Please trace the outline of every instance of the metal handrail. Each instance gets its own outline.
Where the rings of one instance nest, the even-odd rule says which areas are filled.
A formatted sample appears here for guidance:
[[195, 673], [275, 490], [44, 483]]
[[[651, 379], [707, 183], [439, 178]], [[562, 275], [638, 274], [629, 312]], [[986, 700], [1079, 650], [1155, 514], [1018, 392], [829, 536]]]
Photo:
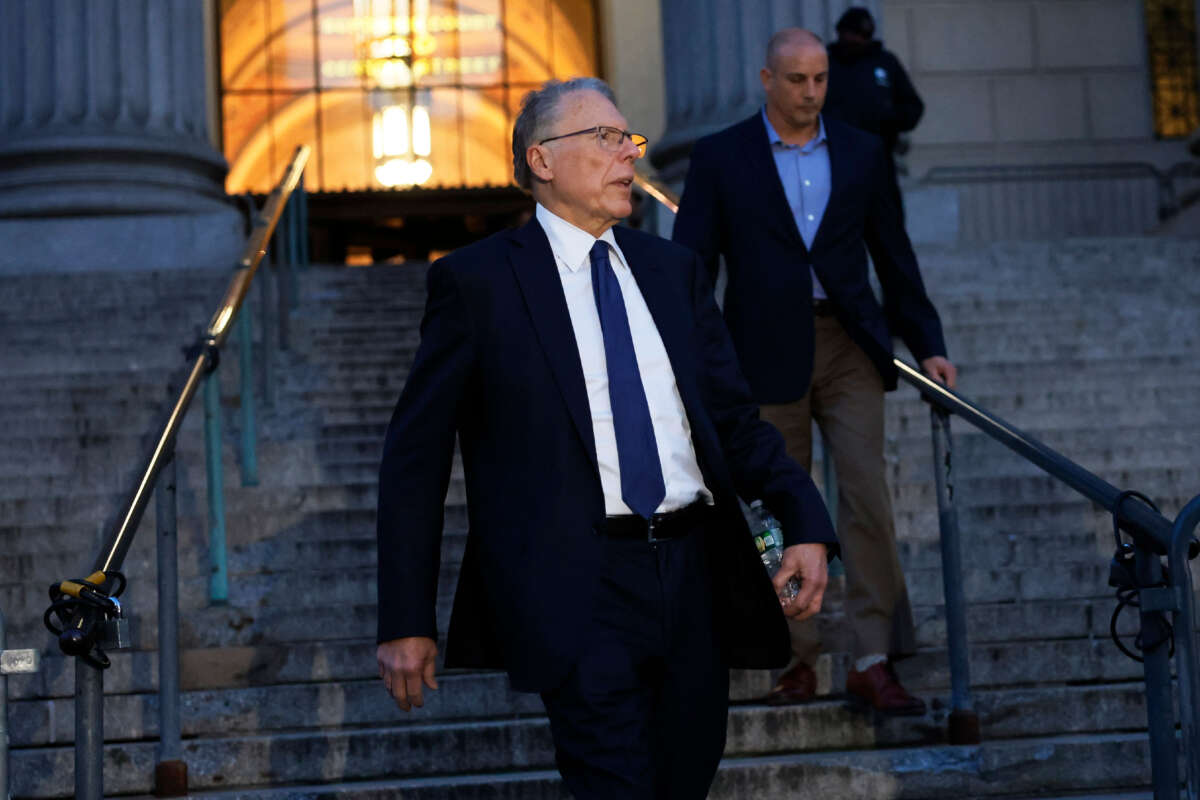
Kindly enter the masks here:
[[[48, 627], [56, 614], [63, 624], [58, 642], [64, 652], [75, 657], [75, 797], [79, 800], [100, 800], [103, 796], [103, 672], [109, 663], [100, 646], [125, 646], [122, 608], [116, 596], [126, 585], [120, 569], [152, 494], [158, 495], [159, 705], [159, 747], [155, 775], [156, 795], [181, 796], [187, 792], [187, 766], [181, 757], [175, 483], [175, 439], [200, 384], [204, 381], [205, 435], [210, 520], [209, 549], [214, 562], [212, 587], [220, 584], [221, 596], [209, 595], [218, 602], [224, 600], [225, 553], [219, 426], [219, 389], [215, 373], [221, 348], [237, 321], [241, 338], [243, 409], [252, 401], [253, 389], [247, 355], [252, 345], [247, 313], [239, 314], [290, 197], [300, 182], [311, 148], [298, 146], [283, 176], [253, 220], [249, 236], [220, 305], [187, 357], [191, 360], [188, 375], [151, 450], [118, 523], [95, 560], [92, 574], [86, 580], [64, 581], [51, 588], [52, 605], [45, 614]], [[289, 212], [287, 249], [303, 251], [298, 216]], [[280, 282], [281, 318], [288, 310], [288, 293]], [[269, 327], [264, 316], [264, 351], [268, 351]], [[264, 352], [264, 363], [269, 362], [270, 352]], [[244, 421], [253, 425], [252, 415]]]
[[[966, 604], [961, 575], [961, 554], [952, 480], [949, 416], [955, 414], [1112, 514], [1116, 525], [1131, 536], [1142, 630], [1169, 629], [1173, 634], [1143, 648], [1145, 691], [1155, 800], [1178, 800], [1180, 787], [1176, 738], [1176, 705], [1172, 699], [1169, 638], [1179, 646], [1176, 662], [1180, 695], [1178, 721], [1182, 734], [1188, 800], [1200, 800], [1200, 710], [1195, 706], [1200, 695], [1200, 658], [1194, 630], [1193, 591], [1188, 561], [1193, 555], [1193, 536], [1200, 523], [1200, 494], [1189, 502], [1173, 522], [1142, 502], [1126, 502], [1129, 495], [1026, 433], [930, 378], [900, 359], [892, 359], [899, 375], [930, 403], [944, 591], [948, 657], [951, 675], [951, 707], [948, 723], [950, 741], [958, 745], [980, 741], [979, 721], [970, 697], [969, 658], [966, 630]], [[634, 183], [674, 213], [678, 211], [678, 196], [661, 182], [637, 172]], [[1168, 555], [1169, 575], [1163, 576], [1161, 556]], [[1166, 625], [1164, 614], [1172, 613], [1173, 629]]]
[[[1051, 448], [942, 385], [926, 377], [904, 361], [894, 358], [893, 363], [904, 380], [918, 389], [923, 396], [945, 411], [956, 414], [1015, 451], [1056, 478], [1111, 512], [1115, 510], [1121, 491], [1104, 480]], [[1122, 507], [1122, 528], [1134, 536], [1144, 538], [1159, 553], [1166, 554], [1170, 543], [1172, 522], [1142, 504], [1129, 503]], [[667, 185], [638, 171], [634, 180], [639, 187], [674, 213], [678, 211], [678, 196]]]
[[158, 474], [170, 456], [175, 437], [202, 379], [211, 368], [237, 314], [244, 301], [288, 198], [298, 182], [311, 152], [307, 145], [299, 145], [280, 183], [272, 191], [257, 217], [233, 278], [201, 341], [186, 381], [154, 446], [118, 525], [95, 560], [94, 571], [107, 572], [120, 569], [135, 532], [151, 496]]
[[[1122, 491], [1035, 438], [922, 374], [914, 367], [899, 359], [893, 359], [901, 378], [914, 387], [927, 399], [937, 406], [964, 419], [997, 441], [1005, 445], [1055, 478], [1112, 513], [1116, 510]], [[1171, 539], [1172, 522], [1142, 503], [1121, 503], [1121, 528], [1160, 554], [1167, 554]]]

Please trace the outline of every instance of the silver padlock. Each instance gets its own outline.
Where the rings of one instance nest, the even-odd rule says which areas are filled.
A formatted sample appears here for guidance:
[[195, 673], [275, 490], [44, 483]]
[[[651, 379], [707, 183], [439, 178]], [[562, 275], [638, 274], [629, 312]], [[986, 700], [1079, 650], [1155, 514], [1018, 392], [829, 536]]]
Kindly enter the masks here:
[[104, 623], [103, 635], [101, 645], [106, 649], [115, 650], [126, 649], [131, 646], [129, 620], [123, 616], [110, 618]]

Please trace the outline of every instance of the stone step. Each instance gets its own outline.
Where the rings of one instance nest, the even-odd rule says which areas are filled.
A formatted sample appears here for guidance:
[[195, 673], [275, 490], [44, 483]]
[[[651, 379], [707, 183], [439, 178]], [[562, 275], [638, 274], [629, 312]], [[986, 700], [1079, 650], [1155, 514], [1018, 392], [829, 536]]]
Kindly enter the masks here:
[[[966, 747], [947, 746], [741, 756], [731, 741], [710, 798], [793, 798], [798, 785], [820, 797], [955, 798], [1137, 787], [1149, 784], [1148, 747], [1144, 733], [1106, 733], [992, 742]], [[478, 724], [462, 728], [463, 743], [491, 734], [495, 748], [463, 747], [456, 753], [462, 775], [444, 776], [445, 764], [433, 753], [413, 751], [423, 731], [410, 727], [328, 732], [319, 736], [288, 734], [185, 741], [183, 756], [189, 764], [189, 784], [197, 790], [290, 783], [300, 784], [387, 779], [386, 792], [340, 796], [446, 798], [535, 798], [564, 796], [550, 767], [551, 750], [547, 730], [535, 721], [520, 721], [494, 728]], [[70, 791], [70, 751], [63, 746], [13, 751], [13, 774], [18, 794], [35, 797], [63, 796]], [[148, 742], [111, 745], [106, 749], [106, 790], [114, 793], [149, 792], [153, 774], [154, 745]], [[403, 778], [396, 778], [396, 752], [412, 753]], [[779, 731], [772, 731], [763, 744], [774, 746]]]
[[[227, 509], [226, 517], [228, 542], [231, 548], [280, 537], [297, 541], [333, 541], [345, 538], [356, 539], [369, 538], [373, 541], [375, 530], [375, 506], [319, 509], [310, 511], [281, 510], [268, 507], [247, 506], [234, 510]], [[0, 527], [0, 551], [39, 554], [55, 553], [59, 550], [59, 537], [68, 547], [96, 538], [98, 528], [94, 519], [84, 526], [58, 522], [22, 525], [6, 520]], [[190, 535], [207, 537], [206, 509], [202, 507], [187, 508], [180, 505], [178, 520], [181, 538]], [[452, 533], [466, 531], [466, 508], [460, 504], [450, 504], [444, 508], [445, 532]], [[142, 523], [142, 532], [153, 528], [155, 507], [151, 504]]]
[[[423, 748], [441, 753], [448, 763], [462, 746], [494, 748], [495, 728], [464, 734], [480, 741], [464, 741], [463, 722], [477, 725], [525, 718], [545, 725], [543, 706], [536, 694], [513, 692], [502, 673], [449, 676], [439, 680], [439, 690], [426, 692], [426, 705], [406, 714], [387, 698], [379, 680], [288, 685], [216, 691], [191, 691], [180, 696], [184, 738], [284, 733], [378, 726], [419, 729]], [[921, 718], [875, 717], [849, 709], [840, 697], [780, 708], [750, 703], [731, 706], [729, 752], [808, 752], [859, 747], [894, 747], [909, 744], [943, 742], [947, 711], [946, 697], [933, 698], [932, 710]], [[1130, 682], [1087, 686], [985, 691], [973, 696], [985, 740], [1138, 730], [1147, 724], [1142, 685]], [[14, 701], [12, 709], [11, 747], [23, 748], [70, 744], [74, 740], [74, 699]], [[116, 739], [130, 742], [158, 736], [158, 697], [152, 693], [107, 696], [105, 704], [105, 729]]]
[[[1046, 356], [1021, 352], [1011, 344], [1003, 350], [1003, 358], [979, 357], [974, 350], [964, 354], [961, 350], [950, 349], [961, 366], [959, 390], [969, 398], [975, 395], [1020, 395], [1024, 393], [1036, 394], [1045, 391], [1063, 391], [1075, 386], [1074, 392], [1123, 397], [1121, 387], [1113, 385], [1120, 373], [1103, 368], [1110, 349], [1086, 359], [1068, 355]], [[379, 342], [371, 346], [347, 345], [345, 349], [315, 350], [312, 357], [320, 359], [330, 380], [342, 381], [390, 379], [388, 385], [402, 385], [416, 349], [417, 339], [398, 329], [376, 331]], [[1149, 364], [1146, 371], [1148, 384], [1138, 383], [1140, 394], [1157, 393], [1169, 398], [1173, 389], [1181, 392], [1196, 382], [1194, 372], [1181, 374], [1155, 373], [1155, 364]], [[1011, 374], [1010, 363], [1023, 372], [1021, 384], [1003, 383], [995, 373]], [[1053, 372], [1045, 381], [1037, 380], [1038, 373]], [[1093, 347], [1112, 347], [1111, 341]], [[1070, 395], [1060, 402], [1069, 402]], [[1069, 375], [1072, 381], [1063, 380]]]
[[[377, 501], [377, 489], [374, 484], [302, 485], [266, 488], [239, 486], [237, 474], [226, 474], [225, 479], [225, 501], [227, 513], [236, 515], [254, 508], [264, 511], [301, 514], [325, 510], [375, 508]], [[65, 496], [0, 500], [0, 517], [6, 525], [91, 524], [111, 513], [116, 506], [111, 497], [98, 495], [72, 495]], [[452, 492], [446, 500], [452, 504], [461, 504], [465, 499]]]
[[[363, 639], [335, 639], [313, 642], [266, 642], [252, 645], [181, 650], [183, 688], [187, 690], [224, 689], [302, 683], [377, 679], [374, 637]], [[971, 643], [969, 664], [972, 687], [977, 691], [1008, 687], [1046, 687], [1070, 682], [1089, 683], [1140, 680], [1141, 665], [1122, 655], [1108, 637]], [[10, 678], [10, 695], [13, 699], [64, 698], [73, 695], [74, 675], [73, 662], [54, 651], [45, 652], [40, 674]], [[157, 684], [157, 653], [145, 649], [109, 653], [114, 665], [105, 674], [106, 691], [114, 695], [155, 692]], [[945, 647], [928, 647], [896, 665], [904, 685], [921, 694], [943, 694], [951, 683]], [[763, 697], [773, 684], [771, 671], [739, 670], [732, 673], [731, 696], [740, 701]], [[839, 692], [851, 663], [847, 653], [831, 653], [826, 680], [831, 692]]]
[[[503, 674], [444, 678], [436, 692], [428, 690], [426, 706], [406, 715], [388, 698], [379, 679], [352, 682], [282, 686], [224, 691], [188, 692], [183, 695], [184, 737], [221, 737], [231, 735], [280, 732], [292, 733], [372, 725], [412, 731], [422, 749], [438, 752], [449, 762], [458, 747], [495, 749], [497, 736], [504, 736], [502, 723], [524, 718], [546, 730], [543, 708], [537, 694], [511, 692]], [[918, 719], [885, 720], [877, 727], [870, 716], [848, 710], [841, 699], [783, 708], [754, 705], [734, 705], [730, 725], [732, 750], [762, 750], [762, 730], [773, 727], [789, 731], [787, 749], [803, 751], [861, 746], [886, 746], [942, 739], [939, 711]], [[22, 720], [12, 731], [15, 748], [70, 743], [74, 735], [73, 700], [14, 702], [14, 717]], [[116, 695], [106, 699], [106, 728], [125, 741], [157, 736], [157, 695]], [[1140, 723], [1136, 713], [1100, 722], [1101, 731], [1144, 724], [1144, 710]], [[1043, 696], [1031, 697], [1026, 704], [1042, 698], [1052, 710], [1063, 704]], [[1120, 697], [1109, 703], [1114, 706], [1134, 705]], [[1131, 693], [1135, 704], [1142, 694], [1134, 688]], [[1000, 715], [1019, 710], [1014, 708], [1001, 710]], [[1078, 725], [1082, 713], [1073, 714]]]
[[[955, 478], [955, 506], [994, 506], [1014, 501], [1046, 502], [1075, 495], [1074, 490], [1047, 474], [987, 477], [959, 476]], [[1115, 485], [1137, 487], [1153, 498], [1165, 498], [1190, 497], [1200, 490], [1200, 466], [1163, 469], [1158, 468], [1112, 469], [1099, 471], [1100, 476]], [[936, 506], [935, 486], [932, 481], [915, 481], [891, 484], [893, 502], [899, 507]]]
[[[227, 515], [226, 524], [230, 562], [242, 565], [257, 563], [277, 573], [321, 563], [333, 568], [372, 566], [375, 562], [375, 516], [372, 509], [355, 512], [321, 512], [298, 520], [258, 519], [264, 515]], [[996, 569], [1021, 569], [1046, 561], [1057, 563], [1086, 562], [1111, 556], [1111, 537], [1107, 531], [1076, 526], [1070, 529], [997, 531], [977, 525], [963, 526], [960, 537], [964, 562]], [[42, 573], [55, 574], [76, 568], [80, 559], [75, 551], [94, 542], [95, 530], [57, 525], [0, 529], [0, 574], [22, 576], [35, 559]], [[939, 567], [941, 558], [937, 540], [900, 540], [901, 561], [907, 569], [930, 569]], [[449, 507], [444, 528], [445, 557], [455, 559], [461, 554], [465, 520], [461, 506]], [[194, 515], [183, 512], [178, 519], [180, 540], [186, 547], [202, 549], [207, 537], [207, 519], [204, 514]], [[180, 563], [183, 574], [207, 568], [205, 552], [181, 552]], [[146, 532], [153, 528], [154, 519], [152, 510], [143, 525]]]
[[[197, 558], [198, 563], [181, 568], [187, 586], [181, 601], [181, 643], [186, 649], [249, 646], [266, 642], [299, 643], [333, 639], [371, 638], [376, 632], [376, 607], [370, 599], [346, 598], [336, 591], [321, 594], [322, 603], [297, 609], [287, 595], [273, 591], [305, 574], [280, 566], [270, 575], [233, 575], [232, 605], [209, 607], [206, 591], [208, 561]], [[969, 640], [975, 644], [1108, 636], [1110, 618], [1116, 604], [1107, 585], [1092, 590], [1093, 598], [1029, 598], [1021, 596], [1046, 594], [1039, 569], [1015, 572], [1012, 581], [997, 581], [998, 586], [1015, 585], [1014, 595], [988, 601], [970, 599], [967, 616]], [[46, 604], [44, 585], [79, 572], [77, 563], [61, 565], [57, 571], [41, 566], [42, 579], [25, 583], [24, 590], [10, 586], [5, 590], [10, 637], [36, 642], [45, 639], [40, 616]], [[940, 574], [935, 570], [908, 570], [911, 583], [920, 582], [911, 592], [918, 646], [937, 648], [945, 645], [945, 623]], [[145, 650], [157, 647], [157, 607], [152, 565], [137, 570], [126, 563], [126, 574], [134, 577], [134, 588], [123, 598], [131, 623], [134, 646]], [[827, 650], [834, 651], [853, 647], [844, 613], [844, 578], [831, 578], [819, 622]], [[437, 612], [440, 629], [444, 631], [449, 619], [462, 544], [449, 541], [443, 546], [443, 571]], [[1105, 575], [1107, 561], [1097, 558], [1077, 566], [1086, 574]], [[1122, 635], [1137, 633], [1137, 615], [1128, 611], [1119, 618]], [[362, 561], [374, 562], [374, 541], [364, 543]], [[374, 597], [366, 584], [356, 594]], [[152, 560], [152, 554], [144, 554], [139, 560]], [[234, 557], [231, 564], [245, 563]]]
[[[1125, 292], [1117, 301], [1106, 288], [1085, 296], [1057, 296], [1053, 294], [1020, 297], [1002, 294], [974, 293], [966, 295], [943, 295], [939, 312], [946, 330], [970, 333], [992, 331], [1019, 335], [1042, 330], [1060, 337], [1076, 336], [1093, 328], [1144, 329], [1172, 318], [1189, 319], [1177, 309], [1169, 309], [1164, 316], [1150, 316], [1133, 301], [1161, 301], [1161, 291]], [[330, 329], [352, 332], [368, 324], [393, 325], [398, 317], [418, 321], [424, 310], [427, 296], [424, 286], [414, 288], [367, 289], [362, 297], [337, 296], [311, 299], [320, 304], [319, 315], [305, 315], [302, 323], [311, 331]], [[1028, 324], [1016, 329], [1010, 322], [1015, 316]], [[374, 292], [374, 297], [364, 296]]]
[[[1011, 386], [984, 394], [966, 392], [971, 401], [994, 414], [1005, 417], [1023, 414], [1023, 419], [1040, 420], [1049, 412], [1072, 412], [1077, 420], [1094, 414], [1097, 418], [1135, 405], [1142, 413], [1138, 420], [1168, 422], [1194, 410], [1195, 404], [1189, 400], [1200, 388], [1200, 382], [1190, 380], [1167, 385], [1148, 387], [1140, 384], [1089, 389], [1047, 388], [1017, 391]], [[375, 392], [357, 392], [350, 396], [342, 393], [323, 393], [311, 399], [323, 408], [323, 420], [328, 424], [372, 422], [388, 422], [397, 398], [389, 390]], [[913, 391], [906, 388], [888, 395], [886, 407], [889, 428], [902, 419], [929, 419], [929, 406]]]
[[[69, 437], [38, 438], [33, 440], [46, 456], [26, 465], [20, 458], [20, 443], [31, 440], [18, 439], [0, 447], [0, 453], [10, 460], [0, 463], [0, 499], [25, 498], [49, 498], [101, 494], [124, 491], [144, 462], [151, 440], [141, 436], [90, 435], [73, 440]], [[382, 452], [382, 435], [376, 441], [377, 452], [374, 465], [368, 457], [349, 463], [334, 462], [325, 463], [316, 457], [320, 440], [313, 438], [278, 439], [262, 431], [255, 445], [258, 468], [258, 488], [263, 491], [320, 484], [352, 484], [374, 481], [378, 472], [378, 454]], [[180, 491], [206, 491], [204, 439], [202, 431], [185, 429], [176, 441], [176, 456], [181, 478]], [[221, 453], [225, 484], [237, 483], [241, 480], [240, 432], [226, 427], [223, 432]]]
[[[496, 774], [435, 779], [401, 779], [320, 784], [277, 789], [216, 790], [209, 792], [193, 792], [190, 796], [220, 800], [338, 800], [390, 800], [401, 795], [405, 798], [453, 798], [459, 800], [567, 800], [569, 796], [553, 771], [516, 771]], [[1152, 792], [1148, 788], [1142, 791], [1123, 791], [1115, 793], [1085, 793], [1024, 795], [1020, 798], [1009, 797], [1004, 800], [1151, 800]], [[864, 796], [851, 778], [846, 787], [823, 786], [824, 796], [836, 800], [856, 800]], [[794, 789], [776, 790], [769, 786], [755, 785], [756, 797], [795, 798]], [[745, 795], [736, 794], [742, 787], [734, 786], [725, 794], [723, 782], [708, 796], [712, 800], [743, 800]], [[718, 776], [719, 782], [727, 780], [726, 773], [753, 768], [736, 759], [726, 759]], [[765, 778], [760, 783], [769, 785], [769, 779]], [[148, 796], [134, 800], [151, 800]], [[895, 793], [878, 796], [893, 797]]]
[[[243, 564], [230, 559], [229, 604], [252, 615], [265, 608], [293, 608], [298, 614], [311, 607], [365, 606], [375, 603], [377, 574], [374, 566], [321, 569], [274, 571], [267, 565]], [[1060, 600], [1104, 597], [1112, 592], [1107, 586], [1108, 561], [1097, 558], [1091, 561], [1038, 565], [1017, 569], [964, 567], [962, 578], [968, 602], [985, 603], [1037, 600]], [[906, 576], [910, 599], [915, 606], [938, 605], [943, 600], [941, 569], [907, 569]], [[13, 616], [38, 614], [45, 604], [41, 589], [30, 597], [28, 584], [12, 583], [0, 583], [0, 597], [7, 614]], [[208, 576], [204, 573], [180, 577], [180, 600], [182, 608], [197, 608], [207, 605]], [[453, 594], [458, 572], [458, 563], [443, 563], [439, 584], [439, 597], [448, 601]], [[51, 581], [68, 577], [73, 573], [49, 573]], [[246, 568], [266, 571], [242, 572]]]
[[[1127, 367], [1107, 361], [1099, 361], [1086, 366], [1070, 362], [1062, 364], [1032, 364], [1024, 361], [991, 363], [986, 368], [969, 364], [960, 364], [960, 385], [964, 395], [986, 407], [993, 406], [1005, 398], [1021, 397], [1023, 402], [1033, 403], [1038, 398], [1049, 395], [1057, 402], [1069, 402], [1073, 397], [1083, 404], [1087, 398], [1125, 397], [1127, 392], [1134, 398], [1159, 399], [1172, 396], [1174, 387], [1190, 387], [1196, 384], [1195, 370], [1187, 358], [1160, 357], [1146, 359], [1137, 383], [1128, 382]], [[399, 391], [368, 386], [358, 390], [332, 389], [321, 386], [306, 394], [303, 398], [323, 406], [345, 402], [357, 403], [366, 401], [383, 406], [393, 406]], [[904, 386], [888, 395], [888, 408], [898, 403], [920, 403], [914, 389]], [[402, 372], [406, 372], [408, 365], [404, 363]]]

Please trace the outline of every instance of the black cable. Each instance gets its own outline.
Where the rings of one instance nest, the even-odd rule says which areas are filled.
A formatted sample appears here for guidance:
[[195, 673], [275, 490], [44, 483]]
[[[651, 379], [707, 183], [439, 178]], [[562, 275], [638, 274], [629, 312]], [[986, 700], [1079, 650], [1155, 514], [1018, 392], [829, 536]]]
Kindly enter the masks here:
[[[127, 583], [123, 573], [112, 571], [105, 573], [105, 581], [99, 585], [82, 578], [69, 581], [79, 587], [77, 596], [69, 594], [63, 589], [64, 582], [52, 584], [49, 589], [51, 604], [43, 616], [44, 626], [58, 638], [60, 649], [68, 655], [77, 656], [98, 669], [106, 669], [112, 664], [101, 646], [107, 623], [120, 615], [120, 604], [116, 599], [126, 588]], [[106, 591], [104, 587], [109, 584], [113, 585], [112, 591]]]
[[[1118, 495], [1113, 507], [1113, 534], [1117, 548], [1110, 566], [1109, 585], [1116, 588], [1117, 605], [1110, 619], [1110, 635], [1119, 650], [1128, 657], [1140, 663], [1144, 662], [1144, 658], [1131, 650], [1122, 641], [1117, 631], [1119, 616], [1126, 607], [1140, 608], [1139, 592], [1143, 589], [1161, 587], [1169, 585], [1165, 566], [1163, 579], [1153, 586], [1143, 586], [1139, 584], [1134, 567], [1134, 545], [1122, 541], [1120, 532], [1121, 508], [1124, 501], [1132, 497], [1142, 501], [1157, 513], [1161, 513], [1155, 504], [1145, 494], [1127, 489]], [[1147, 643], [1143, 637], [1143, 629], [1134, 638], [1133, 647], [1141, 652], [1158, 647], [1164, 640], [1169, 642], [1168, 658], [1174, 657], [1175, 645], [1172, 625], [1162, 613], [1158, 611], [1157, 618], [1164, 634], [1155, 642]]]

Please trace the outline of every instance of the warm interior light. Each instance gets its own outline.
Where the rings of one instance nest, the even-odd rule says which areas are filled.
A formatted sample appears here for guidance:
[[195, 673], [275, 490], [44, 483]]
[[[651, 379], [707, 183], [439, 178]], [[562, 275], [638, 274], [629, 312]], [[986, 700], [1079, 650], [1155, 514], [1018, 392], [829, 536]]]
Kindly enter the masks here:
[[412, 161], [404, 159], [391, 159], [375, 167], [375, 179], [382, 185], [389, 188], [396, 187], [409, 187], [426, 183], [432, 177], [433, 167], [425, 158]]
[[426, 107], [418, 105], [413, 108], [412, 117], [412, 142], [413, 152], [419, 156], [429, 156], [431, 152], [431, 126], [429, 112]]
[[379, 131], [379, 135], [382, 140], [382, 145], [377, 147], [382, 156], [398, 156], [406, 154], [409, 150], [409, 133], [406, 107], [401, 105], [393, 105], [384, 108], [375, 115], [382, 120]]

